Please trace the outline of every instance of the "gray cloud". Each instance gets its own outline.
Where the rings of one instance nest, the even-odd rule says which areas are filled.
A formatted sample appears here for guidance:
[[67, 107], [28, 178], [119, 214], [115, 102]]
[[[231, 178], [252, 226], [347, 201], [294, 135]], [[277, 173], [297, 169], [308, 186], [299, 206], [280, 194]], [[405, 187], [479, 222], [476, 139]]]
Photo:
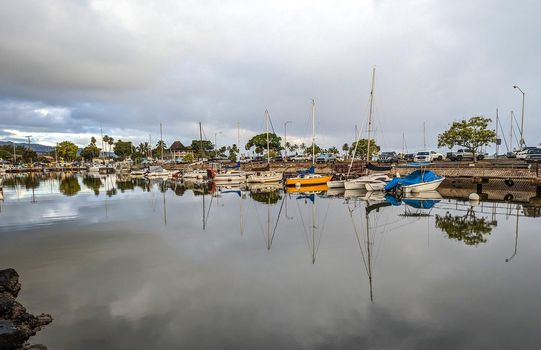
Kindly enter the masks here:
[[[197, 137], [197, 122], [202, 121], [209, 138], [217, 130], [223, 131], [222, 142], [236, 142], [236, 122], [242, 126], [244, 140], [263, 129], [263, 111], [269, 107], [277, 131], [282, 132], [282, 121], [293, 120], [290, 130], [292, 137], [307, 137], [309, 133], [309, 99], [317, 100], [319, 142], [328, 145], [352, 141], [355, 124], [362, 125], [365, 121], [372, 65], [377, 67], [376, 94], [376, 124], [378, 142], [387, 148], [401, 149], [403, 132], [409, 149], [422, 148], [422, 123], [426, 121], [428, 144], [434, 148], [437, 134], [455, 119], [482, 114], [493, 117], [497, 106], [508, 124], [510, 110], [520, 111], [520, 95], [511, 87], [518, 83], [527, 93], [526, 118], [526, 141], [537, 143], [541, 127], [534, 119], [539, 108], [541, 64], [538, 59], [541, 49], [537, 36], [541, 29], [536, 17], [540, 5], [533, 1], [425, 2], [341, 2], [337, 4], [307, 1], [266, 4], [237, 1], [163, 1], [158, 4], [139, 1], [63, 1], [53, 2], [7, 1], [0, 12], [0, 104], [1, 129], [81, 133], [97, 133], [101, 125], [106, 133], [142, 138], [149, 133], [157, 134], [159, 122], [164, 122], [167, 139], [179, 138], [185, 141]], [[61, 123], [53, 112], [42, 118], [20, 106], [45, 106], [53, 111], [66, 110], [65, 120]]]

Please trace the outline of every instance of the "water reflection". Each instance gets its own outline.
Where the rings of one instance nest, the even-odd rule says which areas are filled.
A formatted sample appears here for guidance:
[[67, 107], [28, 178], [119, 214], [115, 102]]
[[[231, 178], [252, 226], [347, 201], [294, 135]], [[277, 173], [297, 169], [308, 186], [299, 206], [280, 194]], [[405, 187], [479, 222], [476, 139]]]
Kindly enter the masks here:
[[448, 238], [464, 242], [467, 245], [471, 245], [475, 246], [481, 243], [487, 243], [487, 236], [491, 234], [492, 230], [497, 224], [484, 217], [478, 217], [471, 206], [464, 215], [454, 215], [447, 211], [444, 215], [435, 215], [435, 226], [447, 234]]
[[64, 175], [37, 176], [36, 203], [29, 202], [31, 190], [20, 177], [7, 187], [0, 217], [0, 254], [3, 263], [18, 268], [25, 277], [25, 299], [32, 309], [50, 311], [57, 320], [36, 339], [57, 349], [175, 348], [182, 344], [187, 348], [273, 349], [278, 348], [434, 348], [443, 349], [508, 347], [518, 343], [534, 348], [541, 316], [538, 304], [541, 282], [536, 278], [541, 254], [541, 238], [537, 233], [540, 219], [527, 215], [538, 208], [535, 203], [481, 202], [473, 206], [466, 200], [437, 197], [395, 198], [376, 193], [331, 191], [319, 188], [284, 191], [278, 186], [216, 186], [200, 182], [180, 182], [112, 176], [95, 177]]

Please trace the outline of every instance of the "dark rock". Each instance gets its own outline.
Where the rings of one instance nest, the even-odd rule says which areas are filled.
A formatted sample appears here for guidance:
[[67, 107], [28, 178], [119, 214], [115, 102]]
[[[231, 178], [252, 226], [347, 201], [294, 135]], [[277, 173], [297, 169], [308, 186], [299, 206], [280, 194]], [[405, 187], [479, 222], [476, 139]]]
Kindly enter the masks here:
[[52, 322], [52, 317], [46, 314], [42, 314], [37, 316], [27, 313], [26, 308], [15, 299], [20, 291], [21, 286], [18, 280], [19, 274], [13, 269], [0, 270], [0, 349], [3, 350], [31, 350], [47, 350], [46, 346], [42, 345], [33, 345], [26, 343], [29, 338], [37, 333], [44, 326]]
[[14, 297], [17, 297], [20, 290], [21, 286], [18, 280], [19, 276], [17, 272], [13, 268], [9, 268], [4, 270], [0, 270], [0, 293], [6, 293], [10, 294]]

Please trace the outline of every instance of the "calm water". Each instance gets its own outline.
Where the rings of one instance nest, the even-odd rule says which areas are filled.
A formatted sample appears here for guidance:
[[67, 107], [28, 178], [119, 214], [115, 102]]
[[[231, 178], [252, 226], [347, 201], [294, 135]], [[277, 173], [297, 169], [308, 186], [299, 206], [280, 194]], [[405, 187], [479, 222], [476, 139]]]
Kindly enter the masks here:
[[45, 178], [12, 178], [5, 181], [4, 200], [0, 205], [0, 268], [13, 267], [20, 273], [23, 289], [19, 299], [33, 313], [51, 313], [55, 321], [32, 339], [32, 343], [43, 343], [51, 349], [479, 349], [539, 349], [541, 344], [541, 219], [529, 216], [532, 210], [515, 203], [485, 203], [472, 207], [467, 202], [437, 198], [431, 201], [398, 201], [381, 197], [331, 196], [327, 194], [267, 193], [227, 190], [212, 194], [203, 189], [162, 182], [122, 181], [114, 176], [98, 178], [60, 176]]

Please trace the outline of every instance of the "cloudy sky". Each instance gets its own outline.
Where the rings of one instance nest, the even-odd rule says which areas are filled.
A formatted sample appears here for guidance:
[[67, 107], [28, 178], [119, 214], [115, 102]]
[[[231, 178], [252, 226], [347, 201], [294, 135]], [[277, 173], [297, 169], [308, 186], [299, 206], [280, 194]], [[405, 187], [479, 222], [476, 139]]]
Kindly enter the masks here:
[[541, 23], [538, 17], [541, 5], [534, 1], [422, 1], [226, 1], [61, 0], [53, 1], [4, 0], [0, 12], [0, 140], [21, 140], [32, 134], [34, 142], [49, 144], [68, 139], [82, 146], [100, 132], [136, 142], [159, 138], [159, 122], [164, 125], [164, 138], [168, 144], [177, 138], [185, 144], [198, 137], [198, 122], [202, 121], [205, 134], [211, 140], [218, 131], [218, 145], [236, 143], [238, 122], [242, 143], [255, 134], [264, 131], [264, 110], [269, 109], [276, 132], [283, 133], [283, 122], [291, 120], [287, 133], [299, 142], [310, 137], [310, 99], [316, 99], [318, 143], [338, 146], [353, 139], [356, 124], [361, 129], [367, 118], [371, 70], [376, 66], [375, 128], [377, 140], [385, 149], [402, 150], [402, 134], [410, 151], [423, 148], [423, 121], [429, 148], [436, 146], [436, 136], [453, 120], [476, 115], [494, 116], [498, 106], [507, 136], [510, 128], [510, 111], [514, 110], [520, 123], [521, 94], [512, 88], [516, 83], [526, 92], [525, 137], [527, 143], [541, 143], [541, 125], [538, 114], [541, 108]]

